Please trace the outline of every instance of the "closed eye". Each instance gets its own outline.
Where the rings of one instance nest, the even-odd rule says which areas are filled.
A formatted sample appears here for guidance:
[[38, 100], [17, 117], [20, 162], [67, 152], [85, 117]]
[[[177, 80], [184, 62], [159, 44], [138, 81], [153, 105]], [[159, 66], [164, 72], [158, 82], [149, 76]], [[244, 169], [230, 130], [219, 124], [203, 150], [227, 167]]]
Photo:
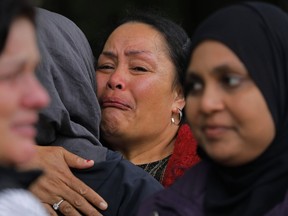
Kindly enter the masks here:
[[15, 80], [22, 75], [23, 75], [23, 70], [18, 70], [5, 74], [1, 74], [0, 79], [0, 81], [6, 81]]
[[1, 67], [0, 70], [0, 81], [11, 81], [15, 80], [19, 77], [23, 75], [24, 75], [24, 68], [25, 66], [24, 61], [23, 63], [14, 65], [9, 67], [10, 68], [6, 68], [6, 66]]
[[143, 72], [147, 72], [148, 70], [146, 68], [142, 67], [133, 67], [132, 70], [134, 71]]
[[115, 68], [111, 65], [101, 65], [99, 66], [98, 67], [97, 65], [96, 70], [103, 71], [109, 70], [113, 70]]

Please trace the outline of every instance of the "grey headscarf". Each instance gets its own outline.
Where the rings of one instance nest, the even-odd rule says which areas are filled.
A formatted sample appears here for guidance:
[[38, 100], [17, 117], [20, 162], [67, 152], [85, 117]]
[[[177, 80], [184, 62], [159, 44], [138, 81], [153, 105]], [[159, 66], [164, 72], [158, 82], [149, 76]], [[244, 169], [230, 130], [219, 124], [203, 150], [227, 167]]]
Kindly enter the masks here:
[[51, 102], [50, 106], [41, 112], [38, 127], [37, 143], [40, 145], [46, 145], [61, 146], [73, 153], [78, 155], [87, 159], [92, 159], [98, 162], [106, 160], [107, 149], [103, 147], [99, 141], [99, 127], [101, 116], [101, 112], [96, 95], [95, 72], [93, 64], [94, 58], [88, 42], [82, 31], [70, 20], [58, 14], [42, 9], [37, 9], [37, 14], [36, 19], [37, 25], [39, 46], [42, 60], [37, 70], [37, 76], [46, 88], [51, 96]]

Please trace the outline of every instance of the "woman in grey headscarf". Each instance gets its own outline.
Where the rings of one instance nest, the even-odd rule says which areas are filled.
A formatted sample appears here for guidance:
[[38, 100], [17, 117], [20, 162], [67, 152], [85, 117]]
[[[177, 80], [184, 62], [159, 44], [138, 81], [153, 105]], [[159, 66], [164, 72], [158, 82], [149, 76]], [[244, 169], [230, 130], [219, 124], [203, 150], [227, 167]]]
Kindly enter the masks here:
[[[38, 164], [46, 173], [37, 184], [32, 187], [32, 191], [45, 203], [51, 214], [58, 211], [65, 215], [79, 215], [79, 212], [86, 215], [98, 215], [98, 211], [105, 215], [134, 215], [137, 208], [142, 199], [160, 189], [161, 185], [144, 171], [125, 160], [119, 154], [106, 149], [98, 142], [99, 134], [100, 111], [95, 92], [95, 71], [93, 65], [93, 56], [88, 42], [81, 30], [72, 22], [63, 16], [39, 8], [37, 17], [39, 44], [42, 57], [42, 61], [38, 68], [37, 74], [51, 96], [51, 105], [40, 114], [40, 122], [38, 126], [39, 133], [37, 138], [39, 153], [38, 161], [34, 161], [34, 165]], [[89, 160], [80, 160], [81, 165], [77, 165], [78, 158], [65, 150]], [[107, 205], [91, 188], [96, 191], [108, 202], [107, 210], [103, 211]], [[88, 169], [73, 169], [72, 174], [68, 167], [79, 168], [91, 167]], [[92, 205], [99, 207], [97, 211]], [[83, 182], [89, 186], [88, 188]]]

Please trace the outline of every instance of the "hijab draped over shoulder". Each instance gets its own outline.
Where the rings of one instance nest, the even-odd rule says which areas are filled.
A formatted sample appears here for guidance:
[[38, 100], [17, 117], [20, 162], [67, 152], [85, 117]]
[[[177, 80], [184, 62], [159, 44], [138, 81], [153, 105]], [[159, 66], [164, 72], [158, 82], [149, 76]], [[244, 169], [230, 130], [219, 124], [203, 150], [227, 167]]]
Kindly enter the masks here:
[[211, 16], [196, 30], [192, 41], [193, 49], [202, 41], [206, 39], [211, 39], [222, 43], [231, 49], [245, 65], [248, 72], [260, 90], [265, 99], [273, 118], [276, 130], [276, 134], [273, 141], [263, 154], [252, 162], [239, 167], [225, 167], [215, 163], [199, 148], [199, 151], [203, 159], [207, 161], [211, 166], [211, 172], [208, 177], [206, 196], [204, 200], [205, 215], [212, 216], [229, 215], [238, 216], [249, 216], [262, 215], [273, 209], [273, 207], [283, 201], [288, 188], [288, 17], [286, 13], [274, 6], [264, 3], [243, 3], [222, 9]]
[[54, 145], [61, 146], [74, 153], [87, 159], [93, 159], [96, 163], [106, 159], [106, 148], [102, 147], [99, 141], [99, 127], [101, 116], [101, 112], [95, 91], [96, 89], [95, 79], [94, 60], [92, 52], [88, 42], [82, 31], [71, 21], [63, 16], [43, 9], [37, 9], [37, 25], [39, 46], [41, 55], [41, 62], [37, 70], [37, 75], [50, 94], [51, 98], [51, 102], [50, 106], [41, 112], [38, 127], [37, 143], [40, 145]]

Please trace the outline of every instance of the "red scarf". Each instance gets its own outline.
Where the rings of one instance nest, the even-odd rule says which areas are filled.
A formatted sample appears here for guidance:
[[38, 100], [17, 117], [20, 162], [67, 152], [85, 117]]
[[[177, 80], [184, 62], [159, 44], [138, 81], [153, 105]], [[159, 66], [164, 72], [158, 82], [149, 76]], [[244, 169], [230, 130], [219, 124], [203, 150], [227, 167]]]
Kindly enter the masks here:
[[183, 175], [185, 171], [201, 160], [197, 154], [196, 149], [197, 144], [195, 139], [191, 131], [189, 126], [187, 124], [183, 124], [179, 129], [174, 148], [173, 153], [170, 158], [168, 162], [166, 170], [164, 174], [163, 182], [162, 183], [164, 187], [168, 187], [169, 186], [178, 178]]

